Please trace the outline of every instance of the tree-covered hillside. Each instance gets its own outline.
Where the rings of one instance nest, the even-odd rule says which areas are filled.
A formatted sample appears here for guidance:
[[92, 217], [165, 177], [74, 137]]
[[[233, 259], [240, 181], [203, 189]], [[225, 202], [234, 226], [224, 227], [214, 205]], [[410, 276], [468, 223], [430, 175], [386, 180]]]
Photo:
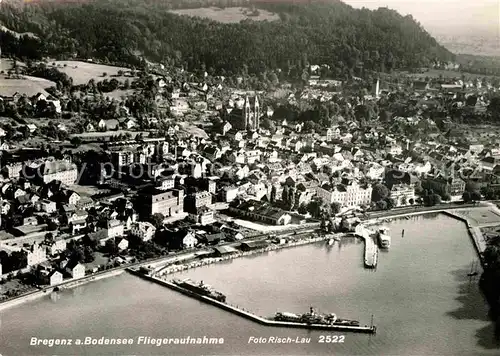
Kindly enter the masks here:
[[417, 23], [409, 16], [403, 17], [393, 10], [383, 9], [372, 11], [364, 9], [358, 10], [338, 1], [301, 3], [278, 1], [274, 3], [257, 1], [251, 5], [280, 15], [280, 21], [259, 21], [246, 20], [236, 24], [225, 24], [205, 19], [173, 14], [168, 11], [175, 8], [192, 7], [213, 4], [223, 7], [249, 5], [243, 0], [176, 0], [172, 1], [134, 0], [102, 0], [87, 3], [31, 2], [19, 7], [2, 3], [0, 10], [0, 23], [15, 32], [34, 32], [41, 40], [23, 39], [6, 32], [0, 33], [0, 41], [3, 53], [21, 58], [63, 57], [96, 58], [116, 63], [138, 64], [138, 56], [170, 64], [185, 65], [189, 69], [204, 67], [219, 72], [239, 72], [260, 73], [269, 68], [281, 68], [288, 71], [293, 67], [302, 68], [307, 64], [329, 64], [334, 75], [361, 75], [365, 70], [388, 71], [395, 68], [424, 66], [436, 60], [450, 60], [455, 57], [439, 44]]

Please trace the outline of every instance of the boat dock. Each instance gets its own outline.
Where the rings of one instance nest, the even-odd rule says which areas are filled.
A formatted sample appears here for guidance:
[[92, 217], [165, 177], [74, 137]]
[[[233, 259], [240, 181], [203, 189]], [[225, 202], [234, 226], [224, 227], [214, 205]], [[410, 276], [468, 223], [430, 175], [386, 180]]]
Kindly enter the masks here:
[[235, 306], [220, 302], [214, 299], [192, 292], [166, 280], [143, 274], [133, 269], [127, 269], [127, 271], [135, 275], [173, 290], [188, 296], [207, 303], [229, 312], [240, 316], [266, 326], [282, 327], [308, 329], [323, 330], [347, 331], [372, 334], [376, 333], [376, 326], [372, 325], [368, 326], [333, 325], [298, 323], [287, 322], [271, 320], [264, 317], [259, 316]]
[[372, 232], [363, 226], [360, 225], [356, 227], [355, 235], [360, 237], [364, 239], [365, 243], [364, 260], [364, 264], [366, 268], [376, 268], [378, 261], [378, 247], [375, 240]]

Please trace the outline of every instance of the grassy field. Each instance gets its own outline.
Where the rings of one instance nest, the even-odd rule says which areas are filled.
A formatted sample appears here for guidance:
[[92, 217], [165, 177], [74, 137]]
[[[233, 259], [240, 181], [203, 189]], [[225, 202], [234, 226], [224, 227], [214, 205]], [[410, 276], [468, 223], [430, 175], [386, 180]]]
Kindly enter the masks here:
[[180, 122], [178, 123], [179, 127], [179, 131], [183, 133], [187, 136], [194, 135], [192, 136], [203, 138], [201, 139], [206, 139], [209, 137], [207, 133], [203, 130], [197, 127], [190, 123], [186, 122]]
[[93, 186], [73, 185], [71, 189], [81, 195], [84, 196], [90, 197], [97, 194], [101, 192], [102, 191], [98, 188]]
[[[2, 71], [7, 72], [7, 71], [12, 69], [13, 67], [14, 61], [11, 59], [6, 58], [2, 58], [0, 61], [0, 71]], [[17, 60], [17, 65], [20, 67], [25, 67], [26, 65], [25, 63], [18, 61]]]
[[424, 73], [415, 73], [401, 72], [401, 74], [408, 75], [416, 79], [424, 79], [428, 77], [432, 79], [435, 78], [439, 78], [441, 74], [443, 78], [454, 78], [461, 79], [462, 75], [469, 79], [484, 78], [492, 78], [495, 76], [487, 75], [475, 74], [464, 72], [449, 70], [430, 69], [430, 70]]
[[261, 9], [259, 9], [259, 16], [246, 16], [245, 11], [251, 12], [251, 10], [240, 7], [232, 7], [223, 9], [214, 7], [209, 8], [183, 9], [170, 11], [173, 13], [180, 15], [185, 15], [206, 18], [223, 23], [238, 23], [242, 20], [249, 19], [257, 21], [261, 21], [266, 20], [271, 21], [275, 21], [280, 19], [278, 15], [272, 13]]
[[[56, 61], [52, 62], [49, 62], [49, 66], [53, 66], [54, 63], [57, 69], [65, 73], [72, 78], [74, 85], [86, 84], [90, 79], [94, 79], [96, 82], [106, 79], [110, 79], [114, 78], [120, 81], [123, 81], [128, 78], [132, 79], [131, 77], [123, 76], [118, 77], [118, 71], [122, 71], [125, 73], [130, 72], [130, 69], [126, 68], [78, 61]], [[103, 73], [107, 74], [104, 78]]]
[[25, 76], [24, 75], [24, 79], [9, 79], [4, 75], [0, 75], [0, 95], [5, 96], [13, 96], [16, 92], [20, 94], [25, 94], [29, 97], [33, 96], [40, 92], [45, 95], [49, 95], [45, 90], [45, 89], [55, 85], [55, 83], [51, 81], [44, 79], [35, 77]]
[[123, 90], [119, 89], [112, 92], [106, 93], [104, 93], [104, 96], [107, 97], [112, 98], [110, 99], [122, 100], [122, 98], [125, 98], [134, 94], [134, 90], [133, 89]]

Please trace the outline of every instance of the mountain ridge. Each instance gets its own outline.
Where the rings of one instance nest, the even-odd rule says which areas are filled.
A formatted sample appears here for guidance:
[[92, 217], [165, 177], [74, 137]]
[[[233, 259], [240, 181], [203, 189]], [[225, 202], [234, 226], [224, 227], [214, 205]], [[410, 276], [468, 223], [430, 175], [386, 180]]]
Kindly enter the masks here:
[[[308, 63], [324, 63], [330, 65], [334, 75], [346, 75], [359, 74], [363, 71], [383, 71], [398, 68], [426, 66], [436, 61], [454, 60], [454, 55], [441, 45], [410, 16], [402, 16], [395, 11], [383, 8], [378, 10], [356, 9], [339, 1], [283, 2], [273, 2], [234, 0], [182, 0], [166, 2], [159, 1], [113, 0], [90, 1], [84, 2], [61, 2], [47, 1], [26, 3], [20, 7], [1, 3], [0, 23], [16, 32], [32, 32], [41, 38], [40, 43], [26, 51], [38, 58], [46, 56], [63, 57], [97, 58], [112, 62], [123, 62], [137, 65], [142, 61], [133, 54], [138, 51], [148, 59], [184, 66], [192, 70], [204, 66], [218, 72], [240, 72], [261, 73], [268, 69], [287, 68]], [[245, 20], [239, 23], [219, 23], [208, 19], [171, 14], [171, 9], [202, 7], [206, 5], [225, 7], [243, 6], [266, 10], [279, 15], [280, 21], [261, 21]], [[0, 40], [8, 45], [5, 53], [22, 57], [24, 50], [13, 50], [16, 40], [5, 35]]]

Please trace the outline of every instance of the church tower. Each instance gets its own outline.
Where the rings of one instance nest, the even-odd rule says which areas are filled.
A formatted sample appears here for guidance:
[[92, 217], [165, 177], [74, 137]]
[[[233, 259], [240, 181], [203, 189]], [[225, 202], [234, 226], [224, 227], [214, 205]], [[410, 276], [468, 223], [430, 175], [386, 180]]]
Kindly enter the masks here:
[[247, 95], [243, 108], [243, 115], [242, 120], [244, 124], [245, 129], [255, 131], [259, 129], [260, 125], [260, 106], [257, 95], [250, 100]]
[[249, 98], [246, 96], [243, 109], [243, 116], [244, 128], [247, 129], [251, 129], [252, 127], [252, 111]]
[[254, 118], [255, 116], [254, 123], [255, 121], [254, 130], [257, 131], [260, 127], [260, 118], [261, 114], [259, 101], [257, 96], [255, 96], [254, 109]]
[[373, 89], [374, 93], [373, 93], [376, 99], [377, 97], [377, 100], [380, 96], [380, 79], [377, 78], [374, 82]]

